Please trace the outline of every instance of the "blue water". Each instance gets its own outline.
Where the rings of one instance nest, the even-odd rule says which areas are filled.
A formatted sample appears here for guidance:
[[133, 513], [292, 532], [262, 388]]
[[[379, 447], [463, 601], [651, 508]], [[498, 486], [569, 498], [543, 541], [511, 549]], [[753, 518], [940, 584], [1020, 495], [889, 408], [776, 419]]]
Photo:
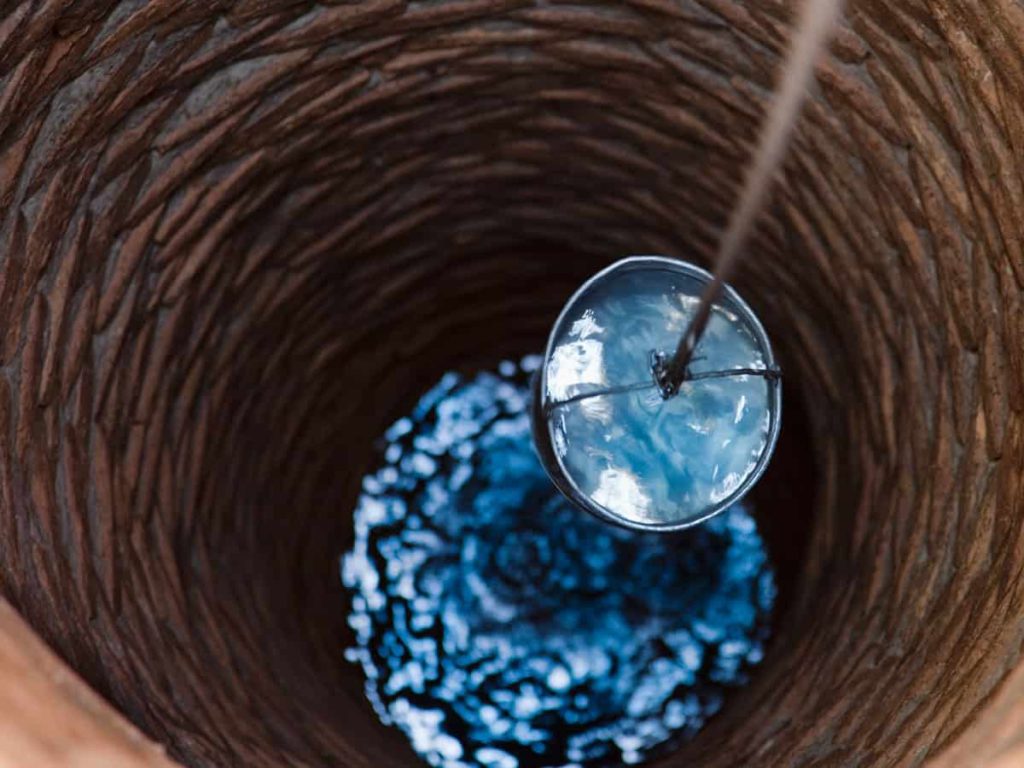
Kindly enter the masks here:
[[570, 300], [552, 331], [542, 387], [548, 437], [562, 472], [580, 492], [587, 506], [608, 517], [639, 527], [684, 527], [700, 521], [740, 500], [756, 480], [773, 451], [773, 434], [780, 426], [779, 382], [760, 375], [727, 375], [731, 371], [764, 371], [774, 366], [770, 346], [750, 308], [729, 288], [716, 303], [689, 370], [692, 378], [682, 383], [677, 397], [664, 398], [651, 365], [653, 356], [671, 356], [695, 314], [710, 275], [675, 259], [628, 258], [600, 273]]
[[776, 590], [764, 546], [749, 511], [739, 505], [699, 527], [679, 534], [638, 533], [613, 527], [571, 506], [550, 484], [534, 453], [530, 438], [528, 374], [540, 364], [537, 357], [468, 379], [450, 373], [387, 431], [382, 442], [379, 469], [365, 477], [354, 517], [354, 543], [341, 562], [342, 579], [353, 595], [348, 620], [357, 640], [345, 654], [365, 671], [367, 697], [383, 722], [399, 727], [426, 762], [447, 768], [599, 767], [638, 763], [693, 736], [721, 707], [729, 689], [745, 684], [750, 669], [761, 660]]

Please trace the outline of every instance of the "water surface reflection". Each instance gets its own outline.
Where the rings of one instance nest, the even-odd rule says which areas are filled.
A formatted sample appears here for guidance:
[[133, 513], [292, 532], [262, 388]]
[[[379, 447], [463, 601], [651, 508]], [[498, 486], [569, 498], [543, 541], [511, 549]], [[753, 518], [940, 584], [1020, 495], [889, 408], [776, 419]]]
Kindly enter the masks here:
[[741, 505], [695, 529], [678, 534], [646, 534], [617, 529], [573, 508], [550, 484], [531, 447], [527, 377], [540, 360], [528, 357], [521, 365], [505, 362], [498, 372], [465, 379], [451, 373], [421, 399], [409, 417], [397, 421], [385, 434], [380, 469], [365, 478], [355, 514], [355, 539], [342, 561], [342, 578], [353, 594], [349, 621], [357, 640], [346, 656], [365, 670], [367, 696], [383, 722], [400, 727], [424, 760], [436, 766], [514, 768], [598, 767], [637, 763], [695, 733], [721, 706], [728, 689], [744, 684], [750, 667], [761, 660], [775, 594], [773, 575], [753, 520]]

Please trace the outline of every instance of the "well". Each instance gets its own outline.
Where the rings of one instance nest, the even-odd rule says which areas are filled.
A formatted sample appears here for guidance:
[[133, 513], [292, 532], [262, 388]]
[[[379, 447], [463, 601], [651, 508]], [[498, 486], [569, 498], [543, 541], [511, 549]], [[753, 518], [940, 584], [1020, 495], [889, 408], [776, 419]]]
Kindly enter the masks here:
[[[631, 0], [566, 4], [541, 0], [322, 0], [15, 0], [0, 9], [0, 531], [2, 592], [75, 671], [177, 760], [192, 766], [340, 765], [355, 768], [415, 765], [404, 738], [380, 727], [362, 697], [359, 670], [342, 664], [343, 614], [336, 567], [358, 481], [371, 459], [372, 439], [443, 370], [540, 348], [554, 311], [579, 279], [627, 253], [664, 253], [706, 262], [712, 253], [741, 174], [797, 4], [792, 0]], [[1022, 719], [1006, 697], [1020, 685], [1024, 548], [1024, 7], [1014, 0], [854, 0], [819, 78], [773, 204], [737, 284], [766, 320], [808, 418], [815, 499], [808, 544], [778, 637], [757, 679], [691, 744], [659, 766], [912, 766], [944, 753], [984, 761], [1015, 741]]]

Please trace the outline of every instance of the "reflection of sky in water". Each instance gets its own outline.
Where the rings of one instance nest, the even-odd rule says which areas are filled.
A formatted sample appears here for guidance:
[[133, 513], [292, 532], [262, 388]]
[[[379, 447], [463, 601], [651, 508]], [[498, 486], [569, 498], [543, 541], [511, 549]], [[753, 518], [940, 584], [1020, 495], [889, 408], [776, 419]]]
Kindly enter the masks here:
[[[346, 653], [366, 671], [366, 693], [381, 719], [402, 729], [423, 759], [446, 768], [483, 765], [496, 768], [612, 766], [635, 763], [695, 732], [720, 708], [726, 689], [744, 683], [748, 669], [760, 660], [776, 588], [753, 520], [740, 506], [682, 535], [643, 534], [615, 528], [575, 509], [549, 483], [531, 447], [527, 377], [520, 367], [504, 362], [500, 375], [483, 374], [468, 382], [450, 373], [386, 433], [381, 469], [366, 477], [356, 511], [354, 546], [342, 559], [343, 581], [354, 593], [349, 621], [358, 643]], [[540, 361], [535, 358], [523, 362], [532, 370]]]
[[[674, 524], [702, 518], [713, 506], [725, 501], [754, 473], [770, 438], [771, 385], [761, 376], [740, 376], [687, 382], [676, 397], [664, 401], [652, 380], [651, 352], [672, 354], [695, 309], [704, 283], [687, 274], [656, 265], [638, 269], [634, 265], [597, 282], [570, 306], [555, 329], [545, 382], [552, 445], [570, 479], [593, 501], [619, 517], [641, 524]], [[692, 373], [767, 366], [757, 337], [740, 314], [727, 306], [718, 306], [697, 348]], [[610, 389], [633, 385], [630, 391], [598, 395]]]

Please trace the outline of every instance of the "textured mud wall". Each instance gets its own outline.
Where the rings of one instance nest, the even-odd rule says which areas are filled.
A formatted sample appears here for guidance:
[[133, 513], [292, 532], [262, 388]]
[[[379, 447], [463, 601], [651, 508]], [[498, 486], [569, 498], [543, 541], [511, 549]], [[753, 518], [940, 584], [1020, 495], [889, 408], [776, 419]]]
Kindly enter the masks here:
[[[26, 0], [0, 5], [0, 532], [2, 591], [63, 657], [129, 718], [188, 765], [412, 765], [403, 740], [381, 729], [362, 700], [357, 672], [340, 664], [341, 616], [334, 557], [373, 436], [443, 368], [538, 346], [552, 313], [576, 279], [621, 254], [657, 252], [705, 260], [713, 250], [785, 41], [793, 4], [774, 0], [635, 0], [570, 4], [516, 0], [309, 2], [290, 0]], [[661, 765], [914, 765], [938, 754], [958, 736], [987, 745], [1012, 722], [986, 706], [1021, 656], [1024, 549], [1024, 241], [1024, 7], [1013, 0], [855, 0], [804, 119], [779, 192], [739, 282], [775, 331], [789, 379], [800, 383], [810, 415], [820, 478], [811, 546], [783, 631], [759, 678], [697, 741]]]

